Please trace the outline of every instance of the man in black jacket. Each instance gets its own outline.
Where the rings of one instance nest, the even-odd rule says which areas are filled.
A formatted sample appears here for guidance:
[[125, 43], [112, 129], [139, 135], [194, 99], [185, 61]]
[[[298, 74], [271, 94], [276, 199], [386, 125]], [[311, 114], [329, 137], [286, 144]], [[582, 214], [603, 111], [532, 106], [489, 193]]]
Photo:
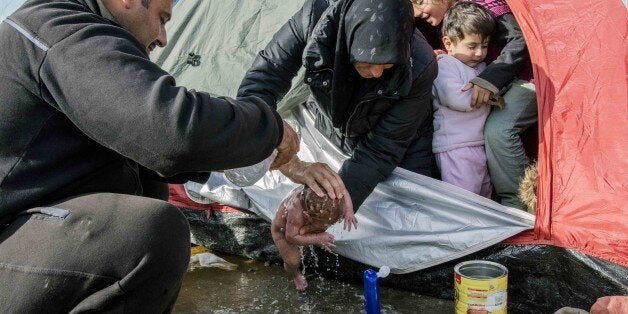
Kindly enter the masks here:
[[208, 94], [176, 86], [174, 79], [150, 61], [148, 55], [155, 47], [166, 45], [165, 23], [170, 19], [172, 0], [30, 0], [0, 24], [0, 185], [0, 312], [72, 312], [95, 311], [160, 312], [168, 310], [175, 301], [189, 258], [189, 228], [183, 215], [166, 202], [148, 197], [147, 182], [206, 178], [210, 171], [249, 165], [264, 159], [276, 148], [280, 152], [273, 166], [278, 167], [292, 158], [298, 149], [298, 137], [271, 107], [255, 96], [238, 99], [214, 98]]
[[238, 92], [240, 96], [258, 96], [273, 106], [287, 93], [292, 79], [302, 65], [306, 68], [305, 83], [309, 85], [312, 94], [306, 106], [315, 116], [317, 129], [352, 157], [342, 164], [337, 181], [330, 167], [301, 162], [297, 157], [279, 169], [288, 177], [298, 183], [306, 184], [316, 191], [320, 191], [319, 184], [332, 197], [348, 194], [356, 211], [379, 182], [384, 181], [397, 166], [428, 176], [436, 176], [434, 158], [431, 150], [432, 128], [431, 88], [438, 71], [433, 51], [423, 36], [414, 27], [412, 8], [408, 0], [342, 0], [330, 3], [325, 0], [307, 0], [301, 9], [275, 34], [273, 39], [257, 57], [242, 82]]

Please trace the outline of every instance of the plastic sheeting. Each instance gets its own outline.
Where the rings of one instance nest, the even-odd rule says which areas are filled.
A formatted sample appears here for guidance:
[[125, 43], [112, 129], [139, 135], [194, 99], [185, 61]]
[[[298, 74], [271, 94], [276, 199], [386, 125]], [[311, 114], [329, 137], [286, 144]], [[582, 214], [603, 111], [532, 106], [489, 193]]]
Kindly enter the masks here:
[[[520, 232], [532, 228], [534, 216], [525, 212], [502, 206], [490, 200], [449, 184], [397, 168], [387, 180], [379, 184], [357, 212], [359, 228], [350, 232], [344, 231], [341, 224], [336, 224], [329, 230], [336, 238], [335, 252], [356, 261], [376, 267], [389, 266], [394, 274], [409, 273], [443, 263], [469, 254], [495, 244]], [[204, 186], [191, 182], [185, 184], [191, 198], [201, 202], [216, 202], [252, 211], [269, 221], [273, 218], [281, 200], [297, 185], [276, 171], [270, 172], [252, 187], [239, 188], [231, 184], [219, 173], [213, 173], [209, 180]], [[303, 105], [294, 110], [294, 119], [301, 134], [301, 149], [298, 156], [303, 160], [325, 162], [337, 170], [346, 157], [315, 129], [313, 118]], [[200, 195], [207, 199], [200, 199], [194, 195]]]
[[[508, 290], [508, 313], [551, 313], [565, 306], [587, 309], [600, 297], [611, 295], [628, 295], [628, 268], [572, 250], [549, 245], [510, 245], [498, 244], [472, 254], [425, 269], [405, 274], [395, 274], [381, 280], [382, 285], [419, 293], [425, 295], [449, 299], [453, 299], [453, 286], [454, 266], [460, 262], [476, 259], [494, 261], [507, 267], [509, 271]], [[190, 223], [194, 243], [210, 247], [214, 250], [270, 262], [280, 262], [280, 256], [273, 244], [268, 221], [254, 214], [214, 203], [210, 205], [192, 202], [187, 196], [183, 186], [173, 184], [170, 189], [177, 200], [175, 203], [182, 208]], [[371, 267], [339, 255], [335, 255], [314, 247], [303, 251], [306, 275], [318, 275], [361, 284], [363, 271]], [[210, 203], [211, 201], [195, 193], [194, 198], [201, 202]]]

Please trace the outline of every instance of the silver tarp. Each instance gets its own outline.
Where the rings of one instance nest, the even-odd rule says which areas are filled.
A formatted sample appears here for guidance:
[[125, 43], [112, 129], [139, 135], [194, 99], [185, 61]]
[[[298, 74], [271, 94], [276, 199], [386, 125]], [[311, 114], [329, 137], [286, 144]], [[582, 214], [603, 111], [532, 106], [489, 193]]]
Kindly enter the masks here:
[[[389, 266], [394, 274], [409, 273], [453, 260], [488, 247], [525, 230], [534, 228], [534, 216], [520, 210], [505, 207], [493, 201], [444, 182], [410, 172], [397, 167], [387, 180], [379, 184], [357, 212], [358, 229], [350, 232], [342, 230], [342, 224], [333, 225], [329, 231], [335, 236], [337, 246], [333, 251], [343, 256], [376, 267]], [[233, 185], [220, 173], [213, 173], [205, 185], [191, 182], [184, 184], [189, 197], [201, 203], [216, 202], [252, 211], [269, 221], [273, 218], [281, 200], [296, 186], [278, 171], [271, 171], [251, 187], [240, 188]], [[301, 146], [299, 157], [306, 161], [316, 161], [328, 163], [334, 170], [338, 170], [346, 157], [315, 129], [313, 118], [303, 105], [295, 108], [289, 118], [297, 123], [301, 136]]]

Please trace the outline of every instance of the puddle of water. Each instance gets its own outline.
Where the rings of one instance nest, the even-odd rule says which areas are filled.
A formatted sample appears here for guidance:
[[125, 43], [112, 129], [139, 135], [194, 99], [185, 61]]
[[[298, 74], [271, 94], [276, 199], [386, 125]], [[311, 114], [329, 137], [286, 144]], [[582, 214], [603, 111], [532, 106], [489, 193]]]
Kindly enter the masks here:
[[[179, 296], [172, 313], [358, 313], [363, 312], [363, 293], [362, 286], [320, 277], [306, 270], [309, 287], [304, 293], [297, 292], [291, 279], [285, 273], [282, 266], [276, 264], [267, 266], [263, 263], [231, 255], [219, 254], [227, 261], [239, 265], [235, 271], [227, 271], [216, 268], [201, 268], [188, 272], [185, 277]], [[405, 291], [380, 286], [380, 296], [382, 313], [453, 313], [453, 301], [428, 297]]]

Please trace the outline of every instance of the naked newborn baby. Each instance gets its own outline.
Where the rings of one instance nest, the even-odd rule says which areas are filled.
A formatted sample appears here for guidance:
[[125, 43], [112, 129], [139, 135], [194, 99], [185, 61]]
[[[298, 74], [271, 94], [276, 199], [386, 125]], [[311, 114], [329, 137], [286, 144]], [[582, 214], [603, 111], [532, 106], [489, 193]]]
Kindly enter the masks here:
[[329, 251], [335, 246], [334, 236], [326, 232], [327, 228], [344, 218], [344, 229], [350, 231], [352, 227], [357, 228], [357, 221], [352, 210], [344, 210], [340, 199], [332, 199], [327, 195], [319, 198], [309, 187], [301, 186], [292, 191], [281, 203], [271, 225], [271, 231], [273, 239], [284, 261], [284, 268], [288, 275], [292, 276], [297, 290], [302, 291], [307, 288], [307, 282], [300, 270], [301, 258], [299, 246], [312, 245], [318, 245]]

